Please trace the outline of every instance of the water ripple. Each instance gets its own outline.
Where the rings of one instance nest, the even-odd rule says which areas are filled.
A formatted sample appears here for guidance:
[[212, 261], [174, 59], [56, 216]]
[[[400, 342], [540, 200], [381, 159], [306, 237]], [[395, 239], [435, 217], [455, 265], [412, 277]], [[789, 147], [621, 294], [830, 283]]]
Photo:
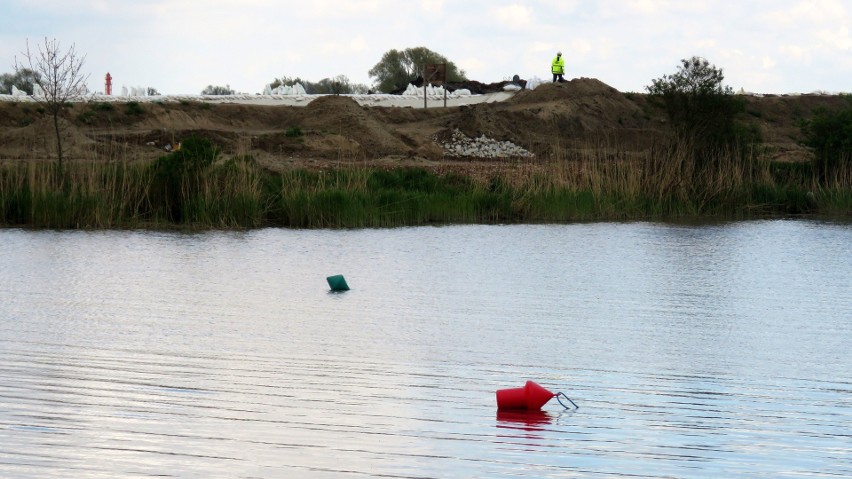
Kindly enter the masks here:
[[[0, 232], [7, 255], [0, 256], [5, 281], [0, 286], [0, 476], [5, 478], [208, 477], [616, 477], [775, 478], [852, 476], [852, 375], [848, 350], [852, 347], [850, 259], [829, 253], [850, 243], [849, 226], [800, 222], [758, 222], [698, 227], [635, 224], [511, 227], [462, 227], [326, 232], [271, 230], [234, 234]], [[527, 378], [570, 395], [581, 409], [565, 412], [554, 402], [537, 414], [496, 412], [494, 390], [522, 385]], [[328, 296], [322, 272], [358, 271], [348, 294]]]

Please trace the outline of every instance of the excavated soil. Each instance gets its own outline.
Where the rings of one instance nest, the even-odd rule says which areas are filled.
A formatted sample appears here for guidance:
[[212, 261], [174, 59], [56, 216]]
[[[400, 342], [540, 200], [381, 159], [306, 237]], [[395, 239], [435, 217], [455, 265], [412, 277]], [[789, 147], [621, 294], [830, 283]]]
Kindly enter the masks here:
[[[300, 107], [190, 102], [170, 103], [77, 103], [63, 113], [60, 123], [64, 155], [68, 160], [125, 161], [150, 160], [163, 155], [170, 146], [191, 135], [204, 136], [218, 145], [226, 156], [250, 155], [270, 170], [298, 167], [322, 168], [344, 164], [368, 164], [388, 167], [414, 165], [440, 170], [488, 170], [499, 164], [544, 163], [571, 150], [583, 151], [606, 145], [626, 151], [642, 151], [668, 130], [664, 114], [649, 103], [645, 94], [624, 94], [596, 79], [582, 78], [563, 83], [545, 84], [533, 90], [522, 90], [507, 101], [458, 107], [421, 109], [390, 107], [363, 107], [347, 96], [324, 96]], [[850, 107], [849, 97], [820, 95], [745, 97], [746, 111], [742, 120], [759, 128], [774, 160], [800, 161], [810, 159], [810, 152], [800, 145], [802, 138], [800, 123], [820, 108], [835, 109]], [[0, 161], [55, 158], [56, 150], [52, 118], [34, 103], [0, 102]], [[459, 132], [467, 137], [493, 140], [534, 154], [513, 159], [450, 155], [444, 143], [448, 138], [459, 137]]]

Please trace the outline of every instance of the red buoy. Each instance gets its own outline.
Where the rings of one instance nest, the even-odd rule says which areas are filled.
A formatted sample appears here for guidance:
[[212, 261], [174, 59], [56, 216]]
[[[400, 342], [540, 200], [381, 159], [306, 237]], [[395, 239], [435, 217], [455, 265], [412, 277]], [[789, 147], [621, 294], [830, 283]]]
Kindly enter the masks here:
[[537, 411], [556, 395], [533, 381], [527, 381], [524, 387], [499, 390], [496, 393], [497, 404], [498, 410], [518, 410]]

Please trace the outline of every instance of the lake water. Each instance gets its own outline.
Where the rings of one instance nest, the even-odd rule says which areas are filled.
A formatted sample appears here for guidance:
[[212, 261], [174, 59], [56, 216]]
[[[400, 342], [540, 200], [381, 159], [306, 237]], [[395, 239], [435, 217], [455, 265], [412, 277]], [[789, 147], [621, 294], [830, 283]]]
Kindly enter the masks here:
[[[644, 223], [523, 226], [460, 226], [344, 231], [265, 230], [190, 234], [155, 232], [67, 232], [0, 230], [0, 478], [280, 478], [284, 477], [587, 478], [617, 477], [740, 478], [851, 477], [852, 468], [852, 224], [811, 221], [775, 220], [704, 225], [673, 225]], [[527, 379], [569, 396], [580, 408], [568, 411], [552, 399], [540, 414], [497, 413], [495, 390], [522, 386]], [[331, 294], [324, 277], [344, 273], [352, 291]]]

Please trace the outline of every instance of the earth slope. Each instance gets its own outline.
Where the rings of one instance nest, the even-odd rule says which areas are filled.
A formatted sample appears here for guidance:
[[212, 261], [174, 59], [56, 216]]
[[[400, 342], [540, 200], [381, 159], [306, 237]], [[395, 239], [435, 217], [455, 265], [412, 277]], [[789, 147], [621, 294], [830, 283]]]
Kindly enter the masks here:
[[[641, 151], [668, 129], [664, 113], [652, 106], [644, 94], [622, 93], [596, 79], [580, 78], [565, 83], [545, 84], [533, 90], [522, 90], [506, 101], [448, 108], [365, 107], [342, 95], [317, 98], [302, 107], [198, 102], [127, 104], [76, 103], [64, 113], [61, 124], [65, 157], [72, 160], [151, 160], [164, 154], [168, 147], [193, 134], [208, 137], [228, 155], [250, 155], [270, 170], [297, 167], [325, 167], [348, 163], [429, 166], [442, 169], [502, 161], [506, 158], [449, 155], [446, 140], [462, 136], [513, 145], [531, 154], [513, 160], [540, 163], [570, 150], [586, 150], [602, 144], [628, 151]], [[742, 120], [759, 127], [774, 159], [797, 161], [809, 159], [809, 152], [799, 144], [802, 139], [799, 124], [818, 108], [849, 108], [850, 100], [844, 96], [803, 95], [789, 96], [745, 97], [747, 111]], [[0, 102], [0, 161], [55, 158], [52, 120], [34, 103]]]

